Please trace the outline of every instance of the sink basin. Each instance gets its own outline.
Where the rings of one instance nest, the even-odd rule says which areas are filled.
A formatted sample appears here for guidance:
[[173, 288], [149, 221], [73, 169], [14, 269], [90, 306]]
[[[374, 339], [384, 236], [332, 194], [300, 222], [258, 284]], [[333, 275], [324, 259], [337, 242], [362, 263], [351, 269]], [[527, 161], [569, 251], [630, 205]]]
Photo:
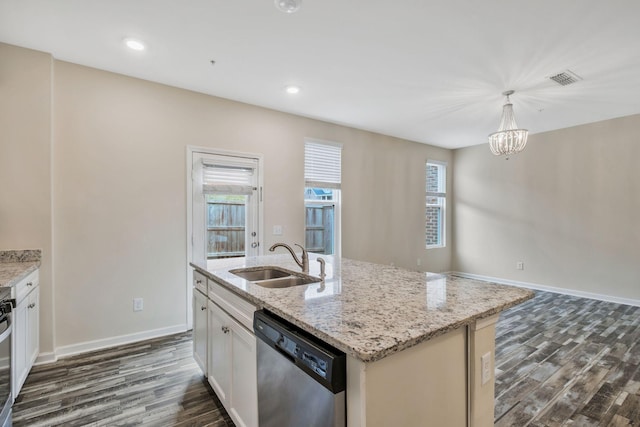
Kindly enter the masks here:
[[254, 283], [262, 287], [269, 288], [286, 288], [288, 287], [304, 285], [312, 283], [319, 282], [320, 280], [316, 278], [312, 277], [306, 277], [296, 276], [292, 275], [292, 276], [283, 277], [269, 280], [255, 281]]
[[320, 282], [321, 280], [313, 276], [299, 275], [289, 271], [280, 268], [271, 266], [266, 266], [262, 267], [253, 267], [241, 269], [229, 270], [229, 272], [244, 279], [262, 287], [269, 288], [286, 288]]
[[256, 281], [267, 280], [286, 277], [291, 275], [291, 273], [274, 267], [265, 267], [257, 269], [255, 268], [230, 270], [229, 272], [234, 274], [247, 280], [252, 282]]

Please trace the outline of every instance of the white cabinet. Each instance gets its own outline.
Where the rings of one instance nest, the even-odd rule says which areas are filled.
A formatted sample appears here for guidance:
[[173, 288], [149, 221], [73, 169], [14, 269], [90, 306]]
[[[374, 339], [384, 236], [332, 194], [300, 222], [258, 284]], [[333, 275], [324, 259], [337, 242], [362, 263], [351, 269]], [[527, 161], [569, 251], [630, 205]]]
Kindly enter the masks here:
[[231, 370], [231, 344], [227, 335], [229, 330], [227, 325], [230, 323], [230, 317], [212, 301], [208, 301], [209, 319], [209, 329], [208, 333], [209, 343], [209, 361], [208, 370], [209, 374], [208, 379], [210, 384], [225, 407], [227, 407], [230, 402]]
[[193, 314], [194, 318], [193, 325], [193, 350], [194, 358], [205, 375], [207, 375], [207, 363], [208, 339], [207, 334], [208, 326], [207, 321], [208, 317], [207, 312], [207, 297], [199, 289], [195, 288], [193, 292]]
[[258, 427], [256, 350], [256, 339], [252, 328], [253, 314], [256, 309], [254, 305], [223, 286], [206, 277], [198, 271], [194, 271], [193, 314], [193, 325], [194, 357], [207, 377], [208, 381], [235, 424], [239, 427]]
[[12, 370], [12, 391], [14, 399], [17, 397], [39, 353], [39, 278], [38, 269], [16, 285], [12, 289], [16, 304], [13, 314], [13, 321]]
[[256, 339], [254, 335], [219, 307], [216, 303], [209, 300], [209, 382], [236, 425], [244, 427], [250, 427], [257, 426], [257, 383], [256, 360]]
[[229, 412], [236, 425], [250, 427], [258, 425], [257, 393], [256, 339], [255, 335], [233, 320], [230, 326], [231, 355], [232, 363], [231, 386], [231, 403]]

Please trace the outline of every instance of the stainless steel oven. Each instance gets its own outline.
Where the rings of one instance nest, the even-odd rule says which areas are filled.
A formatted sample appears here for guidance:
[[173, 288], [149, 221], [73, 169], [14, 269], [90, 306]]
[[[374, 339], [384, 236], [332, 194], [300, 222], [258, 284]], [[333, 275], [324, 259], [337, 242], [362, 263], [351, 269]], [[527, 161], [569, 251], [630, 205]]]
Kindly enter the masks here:
[[12, 325], [11, 312], [15, 305], [15, 301], [11, 299], [11, 288], [0, 287], [0, 409], [0, 427], [7, 427], [12, 425], [11, 417], [13, 400], [11, 392], [11, 365]]

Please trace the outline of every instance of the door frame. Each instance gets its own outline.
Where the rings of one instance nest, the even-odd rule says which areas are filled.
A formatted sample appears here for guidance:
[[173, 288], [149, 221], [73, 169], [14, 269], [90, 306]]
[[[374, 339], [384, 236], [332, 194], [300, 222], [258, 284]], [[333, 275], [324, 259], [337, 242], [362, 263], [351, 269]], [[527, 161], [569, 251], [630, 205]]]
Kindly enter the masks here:
[[186, 252], [187, 256], [186, 281], [186, 319], [187, 331], [193, 327], [193, 309], [192, 304], [193, 292], [192, 288], [193, 278], [192, 269], [189, 265], [193, 260], [193, 157], [194, 153], [199, 153], [213, 155], [239, 157], [257, 159], [258, 163], [258, 217], [257, 221], [258, 227], [258, 254], [263, 255], [264, 227], [263, 181], [264, 159], [262, 154], [251, 153], [220, 149], [209, 147], [187, 145], [186, 150], [186, 178], [187, 186], [186, 211], [187, 217]]

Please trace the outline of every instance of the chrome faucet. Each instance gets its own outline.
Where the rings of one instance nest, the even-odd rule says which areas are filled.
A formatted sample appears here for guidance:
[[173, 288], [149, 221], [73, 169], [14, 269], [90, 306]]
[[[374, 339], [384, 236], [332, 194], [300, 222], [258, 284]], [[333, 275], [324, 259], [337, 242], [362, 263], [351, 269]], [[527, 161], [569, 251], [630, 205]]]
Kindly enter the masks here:
[[309, 273], [309, 261], [308, 254], [304, 247], [298, 244], [294, 244], [302, 249], [301, 259], [298, 259], [292, 248], [288, 245], [284, 243], [276, 243], [270, 247], [268, 251], [272, 252], [278, 247], [283, 247], [289, 251], [293, 258], [296, 263], [301, 268], [304, 273]]
[[322, 281], [323, 282], [324, 282], [326, 274], [325, 271], [325, 265], [326, 263], [324, 259], [319, 257], [318, 256], [317, 261], [320, 265], [320, 277]]

